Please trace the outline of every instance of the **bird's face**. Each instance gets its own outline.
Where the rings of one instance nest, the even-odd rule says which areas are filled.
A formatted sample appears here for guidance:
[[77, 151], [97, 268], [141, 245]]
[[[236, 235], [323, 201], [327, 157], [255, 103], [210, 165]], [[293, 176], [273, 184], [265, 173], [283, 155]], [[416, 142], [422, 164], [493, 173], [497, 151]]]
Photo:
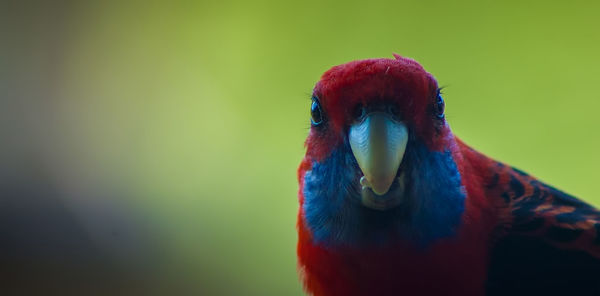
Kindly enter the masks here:
[[433, 151], [441, 151], [448, 145], [449, 131], [444, 118], [444, 102], [441, 97], [435, 79], [418, 64], [412, 60], [396, 56], [396, 59], [377, 59], [358, 61], [334, 67], [325, 73], [314, 89], [311, 106], [311, 129], [307, 142], [307, 155], [318, 162], [328, 158], [337, 150], [345, 145], [350, 147], [351, 156], [357, 165], [352, 187], [359, 191], [360, 203], [365, 207], [378, 210], [386, 210], [394, 208], [406, 201], [406, 192], [412, 176], [406, 172], [407, 165], [411, 160], [407, 150], [419, 145]]
[[315, 87], [311, 104], [311, 129], [306, 141], [307, 153], [300, 170], [301, 194], [301, 221], [310, 231], [314, 240], [334, 244], [358, 245], [384, 242], [392, 238], [424, 244], [455, 233], [464, 210], [465, 195], [455, 158], [456, 143], [444, 118], [444, 105], [435, 79], [413, 60], [396, 56], [396, 59], [376, 59], [357, 61], [334, 67], [325, 73]]

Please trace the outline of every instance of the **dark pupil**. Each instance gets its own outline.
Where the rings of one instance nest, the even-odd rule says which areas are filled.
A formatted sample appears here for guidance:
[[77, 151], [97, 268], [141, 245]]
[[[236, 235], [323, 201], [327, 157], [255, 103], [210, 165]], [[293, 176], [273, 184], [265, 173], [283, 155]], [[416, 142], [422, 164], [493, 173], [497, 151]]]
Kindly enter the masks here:
[[441, 95], [438, 94], [437, 98], [436, 109], [436, 114], [439, 118], [443, 118], [444, 117], [444, 113], [445, 105], [444, 101], [441, 96]]
[[313, 124], [318, 124], [322, 122], [322, 115], [319, 103], [315, 100], [313, 100], [311, 106], [311, 119]]

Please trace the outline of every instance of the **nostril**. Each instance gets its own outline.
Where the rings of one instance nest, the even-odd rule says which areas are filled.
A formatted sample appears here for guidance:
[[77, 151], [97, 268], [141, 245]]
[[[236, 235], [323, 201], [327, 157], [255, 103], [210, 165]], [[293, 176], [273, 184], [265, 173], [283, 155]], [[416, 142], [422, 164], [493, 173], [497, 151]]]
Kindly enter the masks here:
[[387, 112], [395, 117], [399, 117], [399, 111], [398, 107], [394, 104], [387, 106]]
[[353, 112], [353, 114], [352, 115], [355, 120], [359, 121], [365, 116], [366, 112], [366, 111], [363, 105], [362, 104], [358, 104], [354, 107]]

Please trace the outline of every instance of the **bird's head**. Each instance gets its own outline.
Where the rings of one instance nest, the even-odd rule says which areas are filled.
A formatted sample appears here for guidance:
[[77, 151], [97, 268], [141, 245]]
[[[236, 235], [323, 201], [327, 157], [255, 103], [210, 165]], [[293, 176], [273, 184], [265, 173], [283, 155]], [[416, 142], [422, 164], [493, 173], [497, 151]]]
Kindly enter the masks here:
[[307, 151], [305, 160], [310, 163], [301, 179], [303, 191], [301, 201], [303, 215], [316, 240], [331, 243], [348, 243], [381, 241], [393, 237], [411, 237], [416, 240], [425, 241], [448, 235], [454, 231], [464, 207], [464, 196], [454, 154], [456, 144], [444, 117], [444, 104], [436, 80], [415, 61], [395, 55], [395, 59], [372, 59], [356, 61], [333, 67], [324, 74], [314, 88], [311, 105], [311, 127], [306, 143]]

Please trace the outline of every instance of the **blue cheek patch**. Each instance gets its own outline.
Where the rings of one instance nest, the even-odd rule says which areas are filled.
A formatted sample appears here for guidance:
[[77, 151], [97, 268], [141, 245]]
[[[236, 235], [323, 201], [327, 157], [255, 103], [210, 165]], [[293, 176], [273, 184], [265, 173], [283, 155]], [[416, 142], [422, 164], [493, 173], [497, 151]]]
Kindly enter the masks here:
[[461, 218], [464, 211], [465, 192], [461, 185], [460, 175], [450, 152], [430, 152], [424, 145], [414, 142], [409, 143], [402, 168], [406, 174], [407, 187], [403, 203], [397, 207], [386, 211], [377, 211], [360, 205], [360, 188], [358, 182], [361, 172], [347, 143], [339, 147], [327, 158], [320, 162], [313, 163], [311, 170], [306, 172], [304, 179], [304, 201], [303, 208], [307, 224], [316, 242], [325, 245], [340, 245], [353, 246], [386, 244], [393, 240], [409, 241], [419, 246], [424, 247], [439, 239], [454, 236], [461, 222]]
[[358, 221], [356, 215], [360, 215], [360, 209], [357, 178], [360, 171], [352, 154], [345, 153], [341, 150], [337, 150], [321, 163], [315, 162], [311, 170], [306, 172], [304, 179], [304, 202], [303, 207], [306, 220], [312, 232], [313, 238], [317, 241], [322, 242], [329, 241], [350, 242], [354, 232], [358, 231]]

